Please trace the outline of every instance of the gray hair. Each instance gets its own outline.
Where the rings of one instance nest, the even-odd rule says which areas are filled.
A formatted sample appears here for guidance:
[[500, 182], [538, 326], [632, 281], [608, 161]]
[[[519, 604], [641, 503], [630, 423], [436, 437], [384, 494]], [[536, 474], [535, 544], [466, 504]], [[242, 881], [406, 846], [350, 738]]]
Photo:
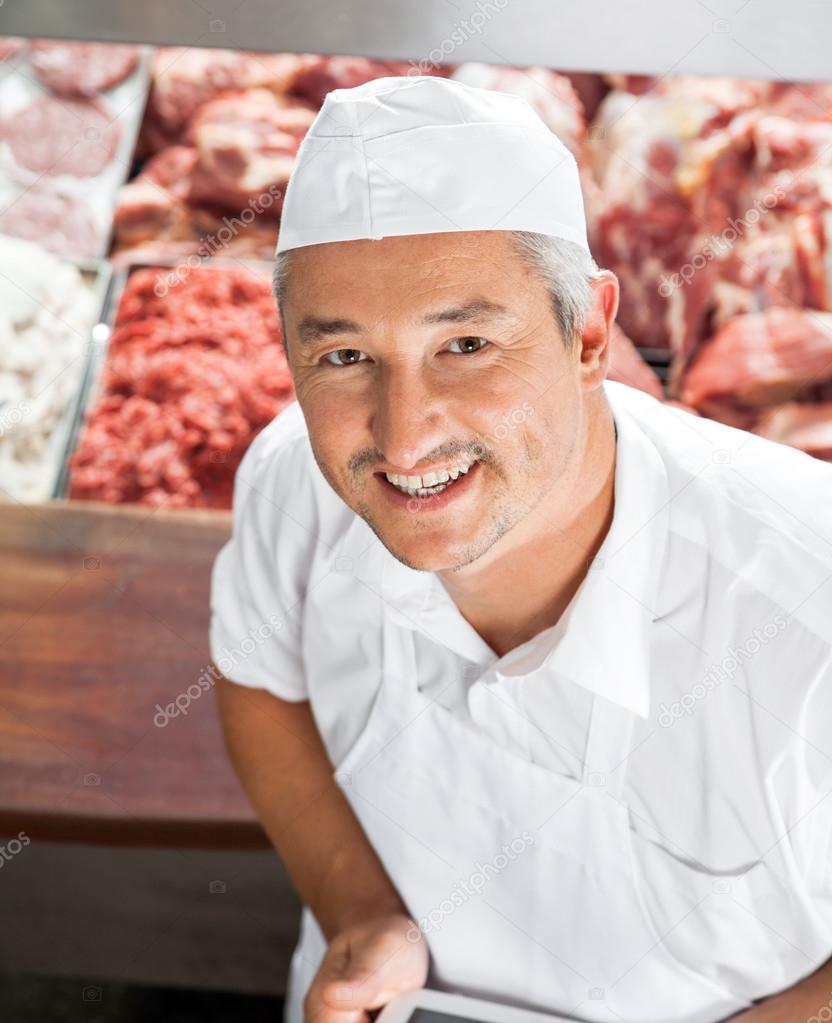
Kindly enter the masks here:
[[[581, 246], [568, 240], [539, 233], [514, 231], [509, 232], [516, 251], [530, 271], [540, 277], [549, 292], [553, 314], [567, 348], [584, 330], [585, 316], [592, 302], [591, 282], [601, 277], [603, 273], [591, 255]], [[277, 255], [273, 276], [273, 288], [280, 315], [284, 348], [286, 339], [283, 309], [288, 283], [291, 249]]]

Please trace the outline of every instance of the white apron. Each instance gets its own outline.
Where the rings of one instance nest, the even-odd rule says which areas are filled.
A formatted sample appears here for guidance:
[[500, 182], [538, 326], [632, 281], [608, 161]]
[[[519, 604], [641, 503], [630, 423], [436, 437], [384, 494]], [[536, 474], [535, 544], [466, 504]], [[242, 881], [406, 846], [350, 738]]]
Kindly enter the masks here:
[[[630, 1023], [713, 1023], [752, 1005], [671, 955], [649, 917], [634, 874], [634, 857], [628, 809], [621, 799], [633, 721], [631, 711], [596, 695], [582, 781], [554, 773], [511, 752], [418, 691], [412, 630], [384, 617], [384, 677], [366, 727], [337, 770], [335, 776], [413, 918], [421, 924], [432, 956], [428, 986], [584, 1020], [626, 1020]], [[300, 941], [292, 959], [285, 1023], [301, 1023], [303, 999], [325, 951], [325, 942], [310, 911], [304, 910]], [[395, 666], [410, 666], [403, 678]]]

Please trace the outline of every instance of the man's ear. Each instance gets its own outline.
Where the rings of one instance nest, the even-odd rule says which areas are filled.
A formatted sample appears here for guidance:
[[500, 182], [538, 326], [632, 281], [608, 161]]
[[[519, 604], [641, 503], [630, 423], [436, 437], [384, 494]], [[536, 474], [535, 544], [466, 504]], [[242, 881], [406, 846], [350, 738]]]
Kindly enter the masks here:
[[592, 390], [600, 386], [606, 375], [612, 339], [612, 330], [619, 304], [619, 283], [615, 274], [608, 270], [603, 270], [599, 277], [590, 282], [593, 294], [592, 303], [585, 316], [584, 329], [580, 339], [581, 350], [580, 355], [582, 381], [587, 390]]

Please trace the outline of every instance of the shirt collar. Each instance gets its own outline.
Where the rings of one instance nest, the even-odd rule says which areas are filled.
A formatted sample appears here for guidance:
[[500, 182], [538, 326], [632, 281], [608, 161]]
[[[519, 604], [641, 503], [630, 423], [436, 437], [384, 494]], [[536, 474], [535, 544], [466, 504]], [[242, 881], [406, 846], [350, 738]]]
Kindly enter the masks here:
[[646, 718], [650, 708], [650, 632], [653, 621], [658, 618], [657, 595], [668, 530], [670, 497], [667, 472], [660, 453], [633, 416], [634, 393], [628, 386], [608, 381], [604, 385], [617, 428], [616, 460], [614, 486], [615, 500], [612, 523], [583, 581], [558, 623], [499, 658], [463, 616], [435, 574], [406, 568], [380, 544], [382, 561], [381, 584], [386, 610], [399, 624], [419, 631], [484, 667], [492, 667], [494, 680], [543, 672], [579, 685]]

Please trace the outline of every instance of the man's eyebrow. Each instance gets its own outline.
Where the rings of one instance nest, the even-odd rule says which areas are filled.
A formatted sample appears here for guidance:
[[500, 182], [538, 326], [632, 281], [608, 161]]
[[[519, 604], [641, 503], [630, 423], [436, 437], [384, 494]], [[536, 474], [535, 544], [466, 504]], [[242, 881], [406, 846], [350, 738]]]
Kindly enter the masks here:
[[298, 332], [301, 343], [311, 343], [329, 336], [347, 333], [362, 334], [362, 327], [353, 321], [345, 319], [322, 319], [312, 316], [307, 316], [299, 323]]
[[[453, 323], [463, 323], [489, 316], [516, 319], [518, 318], [504, 306], [484, 298], [476, 298], [461, 304], [453, 306], [427, 314], [422, 320], [422, 324]], [[298, 335], [301, 343], [312, 343], [330, 336], [345, 334], [363, 334], [363, 327], [354, 321], [342, 318], [324, 319], [313, 316], [305, 316], [298, 327]]]
[[483, 298], [475, 298], [463, 304], [449, 307], [429, 314], [423, 318], [422, 322], [427, 324], [440, 323], [462, 323], [488, 316], [492, 316], [516, 319], [515, 315], [504, 306]]

